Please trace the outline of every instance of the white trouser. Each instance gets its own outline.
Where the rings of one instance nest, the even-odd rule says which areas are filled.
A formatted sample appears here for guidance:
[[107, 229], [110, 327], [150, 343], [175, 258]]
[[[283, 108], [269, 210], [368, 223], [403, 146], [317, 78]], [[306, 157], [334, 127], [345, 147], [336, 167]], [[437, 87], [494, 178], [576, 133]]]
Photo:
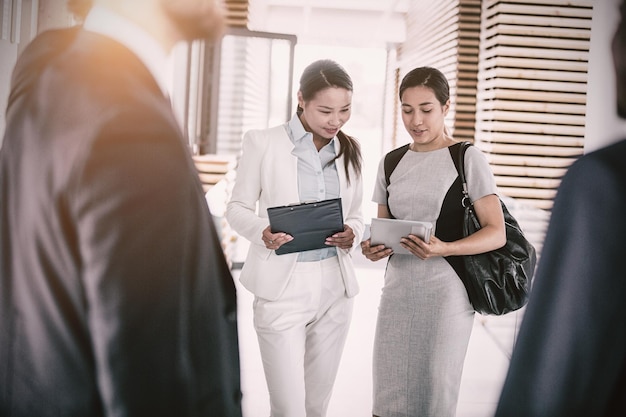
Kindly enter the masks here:
[[271, 417], [325, 417], [352, 315], [353, 300], [345, 297], [345, 291], [337, 256], [318, 262], [299, 262], [282, 296], [275, 302], [256, 297], [254, 301], [254, 323], [258, 338], [267, 383], [270, 395]]

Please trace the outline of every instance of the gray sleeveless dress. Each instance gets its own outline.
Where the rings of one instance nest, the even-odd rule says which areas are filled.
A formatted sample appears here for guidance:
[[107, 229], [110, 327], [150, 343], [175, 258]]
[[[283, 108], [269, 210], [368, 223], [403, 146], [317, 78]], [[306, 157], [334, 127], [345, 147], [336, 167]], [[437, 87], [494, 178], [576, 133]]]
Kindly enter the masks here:
[[[463, 364], [473, 324], [474, 314], [462, 282], [447, 261], [442, 257], [423, 260], [411, 255], [393, 255], [388, 261], [379, 309], [374, 346], [373, 373], [374, 392], [373, 413], [381, 417], [451, 417], [455, 415]], [[448, 148], [427, 152], [407, 151], [390, 177], [389, 205], [395, 218], [428, 221], [435, 226], [446, 193], [458, 176]], [[473, 145], [466, 151], [465, 164], [470, 197], [474, 201], [487, 195], [496, 193], [496, 185], [486, 157]], [[377, 204], [386, 204], [386, 188], [383, 165], [381, 159], [373, 199]]]

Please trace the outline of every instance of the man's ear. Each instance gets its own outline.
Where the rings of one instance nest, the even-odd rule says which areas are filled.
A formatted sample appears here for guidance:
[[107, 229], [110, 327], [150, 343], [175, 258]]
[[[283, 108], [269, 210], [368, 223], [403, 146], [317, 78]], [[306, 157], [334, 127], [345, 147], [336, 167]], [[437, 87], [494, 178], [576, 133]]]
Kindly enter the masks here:
[[93, 0], [67, 0], [67, 8], [76, 18], [80, 20], [84, 20], [87, 15], [93, 4]]

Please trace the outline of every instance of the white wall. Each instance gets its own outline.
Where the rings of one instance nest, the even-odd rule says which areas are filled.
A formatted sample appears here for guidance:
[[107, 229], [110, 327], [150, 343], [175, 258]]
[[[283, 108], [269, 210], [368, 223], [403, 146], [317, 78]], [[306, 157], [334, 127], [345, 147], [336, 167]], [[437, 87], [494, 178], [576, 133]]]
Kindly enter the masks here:
[[611, 41], [619, 19], [618, 6], [622, 0], [603, 0], [594, 2], [589, 62], [586, 116], [585, 145], [585, 153], [592, 151], [626, 137], [626, 121], [618, 117], [616, 111], [615, 77], [613, 69], [611, 49]]

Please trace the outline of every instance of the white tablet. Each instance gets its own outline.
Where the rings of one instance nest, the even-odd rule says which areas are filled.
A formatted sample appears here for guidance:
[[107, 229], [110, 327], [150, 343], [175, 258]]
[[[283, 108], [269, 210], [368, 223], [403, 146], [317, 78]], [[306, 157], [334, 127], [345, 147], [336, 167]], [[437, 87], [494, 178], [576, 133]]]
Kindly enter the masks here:
[[392, 248], [395, 254], [411, 254], [408, 250], [404, 248], [400, 245], [400, 239], [411, 234], [415, 235], [427, 242], [429, 242], [433, 227], [430, 222], [415, 221], [407, 220], [380, 218], [372, 218], [371, 227], [371, 246], [383, 244], [388, 248]]

